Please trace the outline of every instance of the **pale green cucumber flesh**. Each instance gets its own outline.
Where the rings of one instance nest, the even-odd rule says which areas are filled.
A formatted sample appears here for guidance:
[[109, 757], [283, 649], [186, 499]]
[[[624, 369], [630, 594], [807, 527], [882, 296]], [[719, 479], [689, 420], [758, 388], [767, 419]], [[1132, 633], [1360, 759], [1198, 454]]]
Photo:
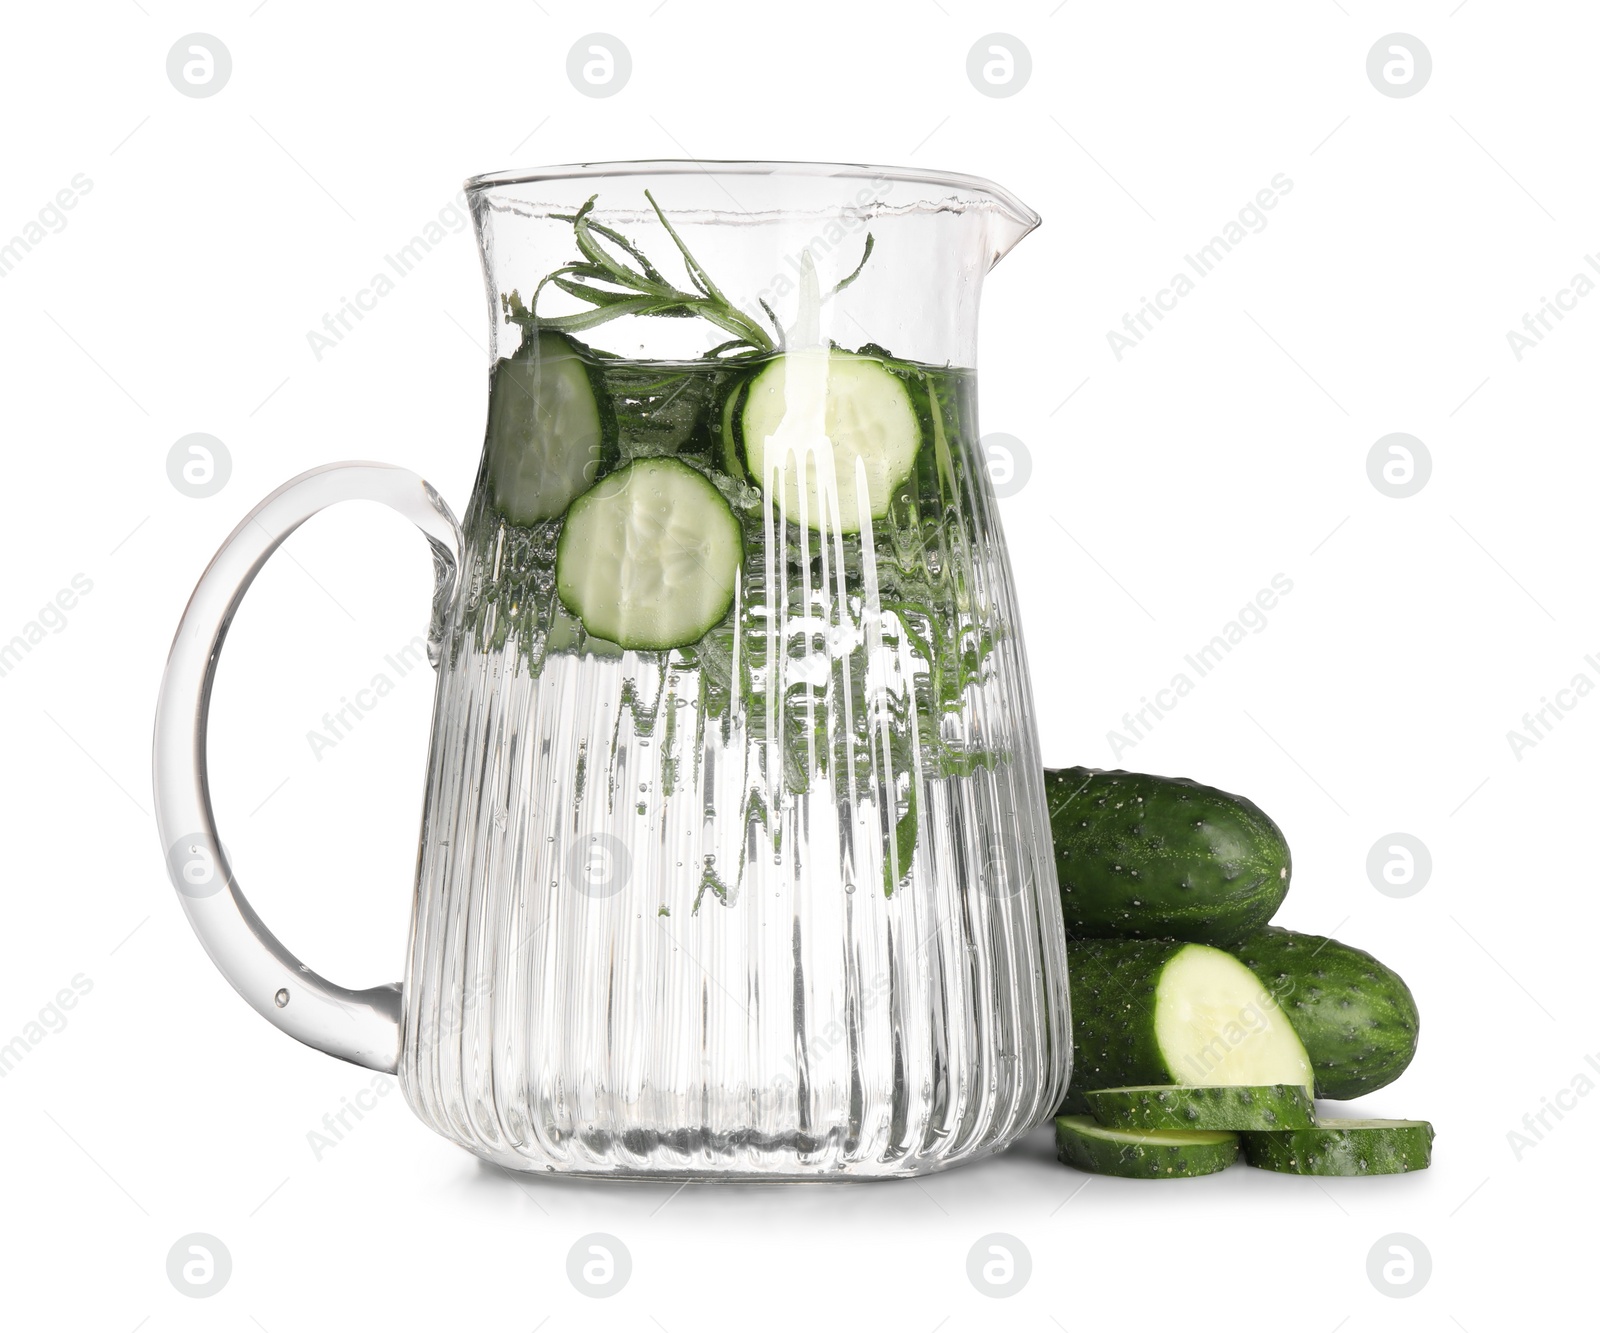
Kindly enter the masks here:
[[515, 523], [527, 525], [558, 517], [594, 480], [600, 463], [604, 433], [598, 403], [585, 365], [565, 339], [556, 333], [541, 333], [533, 356], [500, 360], [495, 370], [491, 391], [487, 449], [490, 486], [496, 508]]
[[1429, 1167], [1434, 1130], [1426, 1120], [1321, 1119], [1314, 1128], [1272, 1132], [1252, 1132], [1241, 1135], [1247, 1159], [1252, 1166], [1285, 1173], [1322, 1176], [1363, 1176], [1402, 1173]]
[[910, 477], [922, 438], [916, 412], [904, 383], [874, 357], [821, 348], [790, 352], [773, 360], [750, 382], [740, 414], [740, 428], [748, 470], [786, 520], [818, 529], [852, 534], [887, 514], [895, 490]]
[[562, 603], [579, 619], [589, 634], [627, 649], [663, 650], [694, 643], [724, 618], [732, 602], [742, 559], [742, 534], [730, 507], [709, 480], [683, 462], [668, 458], [641, 459], [607, 476], [571, 504], [557, 549], [557, 588]]
[[1093, 1090], [1085, 1094], [1095, 1121], [1108, 1127], [1143, 1130], [1179, 1129], [1236, 1131], [1308, 1128], [1315, 1124], [1312, 1100], [1304, 1087], [1295, 1085], [1241, 1086], [1156, 1086]]
[[1060, 1116], [1054, 1121], [1058, 1159], [1085, 1171], [1128, 1178], [1158, 1179], [1190, 1177], [1214, 1173], [1232, 1164], [1239, 1155], [1238, 1135], [1222, 1132], [1175, 1130], [1149, 1131], [1110, 1129], [1085, 1116]]
[[1273, 1000], [1253, 974], [1227, 952], [1209, 946], [1161, 941], [1069, 941], [1068, 952], [1074, 1043], [1073, 1079], [1064, 1110], [1087, 1111], [1086, 1093], [1090, 1090], [1159, 1084], [1194, 1086], [1262, 1086], [1293, 1084], [1311, 1092], [1312, 1070], [1303, 1046]]

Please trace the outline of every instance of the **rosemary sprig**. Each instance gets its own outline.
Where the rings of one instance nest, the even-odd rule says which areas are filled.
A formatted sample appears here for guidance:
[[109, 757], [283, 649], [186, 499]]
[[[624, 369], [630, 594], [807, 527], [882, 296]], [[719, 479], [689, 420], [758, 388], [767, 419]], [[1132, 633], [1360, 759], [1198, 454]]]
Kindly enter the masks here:
[[[706, 354], [713, 357], [744, 348], [743, 354], [767, 354], [777, 349], [773, 337], [725, 296], [691, 252], [647, 189], [645, 196], [682, 256], [693, 290], [685, 291], [673, 286], [636, 245], [617, 231], [595, 221], [591, 215], [598, 196], [591, 196], [575, 214], [555, 216], [571, 223], [582, 260], [558, 268], [541, 279], [527, 308], [515, 293], [504, 303], [509, 321], [567, 332], [586, 330], [627, 315], [706, 319], [733, 336]], [[538, 316], [538, 295], [551, 285], [594, 308], [565, 315]], [[615, 254], [602, 242], [609, 242], [621, 255]]]

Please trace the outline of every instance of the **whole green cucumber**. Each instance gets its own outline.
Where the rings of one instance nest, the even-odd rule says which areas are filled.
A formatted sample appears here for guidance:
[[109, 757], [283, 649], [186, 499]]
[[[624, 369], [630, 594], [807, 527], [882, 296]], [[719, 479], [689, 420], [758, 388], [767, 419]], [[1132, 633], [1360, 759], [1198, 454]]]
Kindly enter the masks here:
[[1184, 779], [1076, 768], [1045, 771], [1046, 791], [1066, 929], [1069, 938], [1177, 939], [1229, 947], [1269, 921], [1289, 889], [1291, 858], [1283, 833], [1267, 815], [1247, 799]]
[[1074, 1045], [1072, 1078], [1062, 1112], [1088, 1111], [1088, 1091], [1158, 1084], [1249, 1087], [1295, 1085], [1311, 1091], [1313, 1070], [1298, 1036], [1254, 974], [1230, 953], [1204, 945], [1167, 941], [1089, 940], [1067, 942], [1068, 972]]
[[1330, 938], [1266, 926], [1231, 950], [1278, 998], [1279, 1004], [1306, 1048], [1314, 1069], [1316, 1097], [1341, 1100], [1356, 1098], [1394, 1082], [1411, 1062], [1418, 1044], [1419, 1018], [1414, 996], [1400, 976], [1370, 954]]

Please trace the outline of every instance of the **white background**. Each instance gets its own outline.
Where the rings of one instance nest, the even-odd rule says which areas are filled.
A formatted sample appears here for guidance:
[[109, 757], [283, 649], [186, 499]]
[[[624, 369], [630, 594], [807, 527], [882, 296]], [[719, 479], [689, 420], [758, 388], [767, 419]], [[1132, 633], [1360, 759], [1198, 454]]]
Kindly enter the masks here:
[[[941, 3], [355, 5], [106, 3], [7, 5], [0, 80], [6, 136], [0, 239], [22, 229], [79, 172], [93, 189], [0, 283], [5, 465], [1, 641], [81, 573], [94, 588], [0, 684], [6, 860], [0, 955], [0, 1044], [18, 1034], [79, 973], [93, 989], [0, 1083], [0, 1264], [7, 1326], [116, 1330], [484, 1327], [534, 1329], [1129, 1327], [1494, 1330], [1592, 1318], [1590, 1221], [1600, 1096], [1582, 1097], [1520, 1161], [1506, 1137], [1600, 1053], [1592, 996], [1596, 695], [1517, 759], [1506, 733], [1600, 652], [1593, 593], [1594, 377], [1600, 298], [1585, 300], [1519, 363], [1505, 335], [1600, 250], [1593, 139], [1600, 17], [1576, 3]], [[1363, 1107], [1437, 1124], [1436, 1166], [1419, 1176], [1321, 1182], [1251, 1171], [1164, 1185], [1087, 1179], [1055, 1163], [1046, 1130], [1002, 1158], [926, 1180], [860, 1188], [601, 1185], [507, 1178], [424, 1130], [394, 1091], [318, 1162], [306, 1136], [373, 1077], [293, 1044], [253, 1015], [207, 962], [173, 897], [149, 811], [151, 709], [173, 626], [206, 559], [257, 497], [308, 466], [354, 456], [411, 466], [461, 508], [475, 468], [484, 404], [485, 301], [471, 232], [454, 233], [319, 362], [304, 336], [442, 209], [468, 173], [515, 165], [681, 155], [883, 161], [992, 176], [1046, 219], [988, 281], [982, 337], [983, 426], [1026, 442], [1032, 477], [1005, 506], [1048, 760], [1183, 774], [1253, 796], [1288, 832], [1296, 873], [1280, 922], [1368, 947], [1409, 978], [1424, 1016], [1415, 1066]], [[352, 738], [315, 760], [304, 734], [423, 626], [428, 574], [424, 547], [398, 518], [360, 505], [313, 520], [261, 577], [228, 643], [214, 709], [213, 782], [222, 830], [257, 909], [311, 966], [357, 987], [395, 978], [401, 967], [431, 691], [427, 671], [405, 678]], [[1280, 172], [1293, 192], [1137, 349], [1116, 360], [1105, 336]], [[1120, 760], [1106, 735], [1279, 572], [1295, 585], [1268, 621]], [[605, 1301], [581, 1296], [564, 1274], [571, 1242], [594, 1230], [621, 1237], [634, 1258], [629, 1286]], [[1433, 54], [1432, 80], [1412, 98], [1380, 96], [1364, 71], [1369, 47], [1391, 32], [1416, 34]], [[615, 97], [581, 97], [564, 74], [568, 48], [597, 29], [627, 44], [634, 72]], [[166, 1252], [189, 1231], [222, 1238], [234, 1271], [219, 1295], [190, 1300], [166, 1279]], [[1019, 1295], [989, 1300], [966, 1279], [967, 1250], [989, 1231], [1021, 1238], [1034, 1271]], [[180, 97], [164, 72], [169, 47], [196, 30], [227, 44], [233, 74], [215, 97]], [[1435, 869], [1415, 897], [1383, 897], [1366, 877], [1368, 849], [1393, 830], [1423, 839]], [[167, 481], [167, 450], [196, 430], [226, 442], [233, 476], [214, 498], [189, 499]], [[973, 42], [998, 29], [1027, 44], [1033, 76], [1014, 97], [982, 97], [965, 74]], [[1419, 1295], [1391, 1300], [1367, 1280], [1368, 1249], [1391, 1231], [1422, 1239], [1434, 1271]], [[1368, 481], [1368, 449], [1395, 430], [1424, 440], [1434, 471], [1419, 495], [1390, 499]]]

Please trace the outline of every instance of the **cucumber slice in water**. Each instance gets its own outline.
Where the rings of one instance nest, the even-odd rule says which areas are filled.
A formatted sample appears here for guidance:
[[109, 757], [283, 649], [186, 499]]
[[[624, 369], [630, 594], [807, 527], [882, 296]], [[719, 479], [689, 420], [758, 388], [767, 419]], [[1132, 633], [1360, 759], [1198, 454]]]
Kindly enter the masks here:
[[726, 500], [702, 474], [675, 458], [649, 458], [636, 461], [611, 474], [571, 503], [557, 548], [557, 589], [562, 603], [578, 617], [589, 634], [629, 649], [663, 650], [694, 643], [724, 618], [731, 604], [743, 555], [741, 530]]
[[749, 383], [740, 419], [746, 459], [751, 473], [768, 493], [781, 486], [774, 499], [788, 520], [851, 534], [887, 515], [894, 490], [910, 476], [922, 438], [916, 412], [906, 386], [878, 358], [816, 347], [788, 353], [774, 359]]
[[1091, 1113], [1100, 1124], [1113, 1128], [1151, 1130], [1183, 1129], [1200, 1130], [1284, 1130], [1314, 1126], [1313, 1104], [1305, 1088], [1296, 1085], [1226, 1086], [1156, 1086], [1095, 1090], [1085, 1094]]
[[1239, 1138], [1235, 1133], [1197, 1130], [1128, 1130], [1107, 1128], [1084, 1116], [1061, 1116], [1054, 1120], [1058, 1160], [1095, 1174], [1144, 1179], [1194, 1177], [1223, 1170], [1239, 1158]]
[[1247, 1159], [1252, 1166], [1285, 1173], [1320, 1176], [1363, 1176], [1400, 1173], [1425, 1169], [1430, 1165], [1434, 1129], [1427, 1121], [1370, 1119], [1323, 1119], [1313, 1128], [1264, 1133], [1249, 1133], [1242, 1135]]
[[601, 460], [604, 434], [600, 410], [585, 364], [564, 336], [551, 332], [540, 333], [534, 355], [500, 360], [492, 384], [488, 436], [490, 478], [495, 506], [513, 522], [526, 525], [558, 517], [593, 481]]

